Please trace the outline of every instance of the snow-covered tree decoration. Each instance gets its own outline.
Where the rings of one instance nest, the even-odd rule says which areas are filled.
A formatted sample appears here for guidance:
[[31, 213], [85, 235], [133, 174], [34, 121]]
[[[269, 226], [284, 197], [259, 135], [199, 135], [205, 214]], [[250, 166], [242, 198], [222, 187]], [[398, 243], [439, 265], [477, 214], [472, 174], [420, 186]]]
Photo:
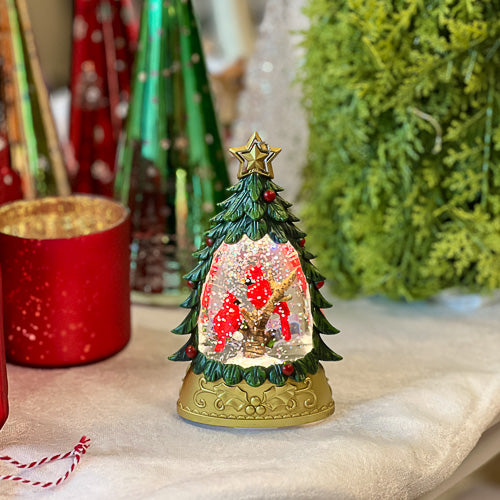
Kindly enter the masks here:
[[[337, 360], [342, 359], [325, 344], [320, 335], [334, 334], [339, 331], [328, 322], [321, 309], [330, 306], [319, 290], [325, 280], [310, 261], [314, 256], [305, 249], [305, 234], [294, 225], [298, 220], [289, 210], [291, 205], [278, 194], [282, 189], [273, 182], [272, 162], [281, 149], [268, 146], [255, 132], [245, 146], [229, 150], [240, 162], [238, 176], [239, 182], [230, 188], [231, 196], [221, 204], [222, 210], [212, 220], [212, 227], [206, 234], [205, 245], [195, 254], [199, 263], [186, 277], [192, 287], [190, 295], [181, 306], [191, 309], [184, 321], [175, 329], [173, 333], [189, 335], [189, 341], [170, 358], [175, 361], [192, 361], [192, 372], [204, 383], [216, 383], [218, 388], [234, 386], [269, 389], [268, 385], [295, 393], [297, 384], [305, 383], [318, 372], [320, 360]], [[251, 399], [240, 398], [241, 405], [235, 403], [234, 395], [229, 399], [215, 391], [216, 406], [240, 406]], [[265, 413], [265, 404], [260, 404], [260, 411]], [[262, 402], [264, 396], [254, 396]], [[245, 418], [251, 418], [248, 410]], [[276, 400], [270, 407], [276, 407]]]

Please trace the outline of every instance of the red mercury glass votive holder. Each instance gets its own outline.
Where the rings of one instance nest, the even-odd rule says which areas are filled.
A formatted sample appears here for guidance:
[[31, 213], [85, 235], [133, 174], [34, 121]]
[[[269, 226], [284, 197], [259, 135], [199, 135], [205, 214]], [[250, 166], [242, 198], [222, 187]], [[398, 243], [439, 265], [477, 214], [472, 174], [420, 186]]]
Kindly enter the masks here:
[[0, 430], [8, 417], [8, 390], [5, 360], [3, 325], [2, 300], [2, 282], [1, 271], [0, 274]]
[[129, 234], [130, 230], [128, 209], [116, 202], [102, 197], [80, 195], [65, 197], [53, 197], [30, 201], [18, 201], [0, 207], [0, 262], [3, 274], [3, 298], [6, 360], [18, 364], [41, 367], [60, 367], [89, 363], [111, 356], [123, 348], [130, 338]]

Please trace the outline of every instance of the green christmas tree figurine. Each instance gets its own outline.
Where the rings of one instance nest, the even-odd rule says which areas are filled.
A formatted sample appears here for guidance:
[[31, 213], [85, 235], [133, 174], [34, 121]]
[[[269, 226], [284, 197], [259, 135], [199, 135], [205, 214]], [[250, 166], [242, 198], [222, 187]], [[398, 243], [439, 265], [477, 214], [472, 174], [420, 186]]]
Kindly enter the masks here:
[[324, 371], [319, 362], [342, 359], [322, 341], [321, 334], [335, 334], [339, 331], [329, 323], [321, 309], [331, 306], [319, 292], [325, 280], [310, 261], [314, 256], [305, 249], [305, 234], [294, 225], [298, 220], [289, 210], [291, 205], [278, 194], [282, 189], [273, 182], [272, 162], [281, 149], [268, 146], [255, 131], [245, 147], [229, 149], [240, 162], [237, 184], [228, 189], [233, 194], [221, 204], [222, 211], [212, 219], [212, 227], [206, 234], [205, 243], [196, 254], [199, 263], [186, 277], [192, 285], [192, 293], [181, 306], [191, 309], [184, 321], [172, 332], [189, 336], [188, 342], [169, 359], [176, 361], [193, 361], [181, 389], [178, 411], [181, 416], [199, 422], [225, 426], [266, 427], [296, 425], [321, 419], [333, 413], [334, 405]]
[[132, 224], [132, 264], [131, 275], [133, 298], [147, 302], [168, 302], [169, 293], [177, 304], [183, 266], [192, 265], [191, 253], [200, 244], [205, 224], [215, 212], [216, 204], [222, 200], [224, 188], [228, 185], [228, 176], [206, 73], [203, 54], [191, 2], [183, 0], [146, 0], [143, 7], [131, 98], [125, 137], [120, 147], [115, 188], [116, 197], [130, 207]]

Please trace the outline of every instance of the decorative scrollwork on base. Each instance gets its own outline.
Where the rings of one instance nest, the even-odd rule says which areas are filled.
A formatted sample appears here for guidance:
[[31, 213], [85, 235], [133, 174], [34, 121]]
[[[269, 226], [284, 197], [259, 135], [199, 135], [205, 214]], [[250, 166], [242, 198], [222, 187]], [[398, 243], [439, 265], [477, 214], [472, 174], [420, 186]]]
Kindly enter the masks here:
[[190, 370], [186, 376], [178, 404], [178, 410], [181, 416], [198, 422], [229, 426], [264, 427], [288, 425], [296, 425], [321, 419], [333, 413], [334, 407], [330, 388], [322, 368], [317, 374], [307, 376], [303, 383], [290, 380], [283, 386], [277, 386], [269, 382], [257, 387], [251, 387], [244, 381], [232, 386], [227, 385], [224, 381], [208, 382], [203, 375], [197, 375]]

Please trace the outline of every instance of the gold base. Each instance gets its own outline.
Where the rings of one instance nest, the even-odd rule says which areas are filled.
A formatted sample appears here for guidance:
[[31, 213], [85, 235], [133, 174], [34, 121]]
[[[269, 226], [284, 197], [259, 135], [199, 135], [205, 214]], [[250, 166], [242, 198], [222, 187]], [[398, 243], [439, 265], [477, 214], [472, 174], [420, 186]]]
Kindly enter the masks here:
[[330, 416], [334, 411], [334, 400], [323, 368], [321, 364], [316, 374], [307, 376], [304, 382], [296, 382], [289, 379], [284, 386], [279, 387], [268, 381], [258, 387], [251, 387], [245, 380], [231, 387], [221, 379], [215, 382], [207, 382], [203, 374], [197, 375], [189, 368], [183, 382], [177, 406], [177, 410], [180, 416], [198, 423], [229, 427], [248, 427], [252, 428], [293, 426], [314, 422]]

